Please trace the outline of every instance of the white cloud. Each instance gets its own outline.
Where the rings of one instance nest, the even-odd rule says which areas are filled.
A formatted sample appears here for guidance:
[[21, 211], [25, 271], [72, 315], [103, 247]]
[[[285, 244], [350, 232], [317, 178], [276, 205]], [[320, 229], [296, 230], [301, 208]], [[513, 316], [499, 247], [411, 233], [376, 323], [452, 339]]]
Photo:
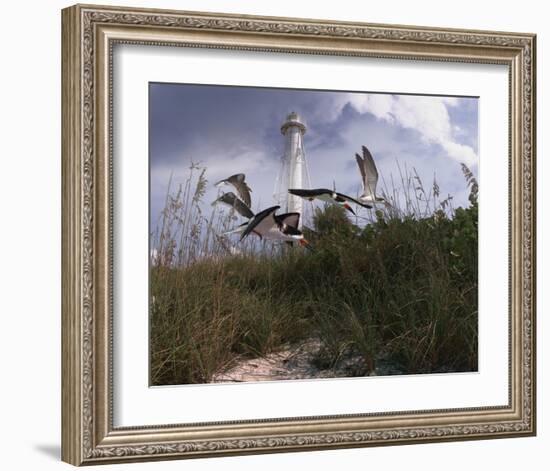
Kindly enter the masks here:
[[427, 143], [440, 145], [450, 158], [470, 166], [477, 165], [477, 156], [472, 147], [456, 142], [453, 137], [453, 128], [448, 110], [448, 107], [459, 105], [459, 99], [452, 97], [435, 97], [404, 95], [366, 94], [347, 94], [338, 97], [333, 104], [332, 116], [337, 116], [348, 103], [360, 113], [369, 113], [380, 119], [392, 124], [398, 125], [404, 128], [413, 129], [419, 132], [423, 140]]
[[393, 116], [394, 98], [392, 95], [375, 94], [370, 95], [366, 94], [348, 94], [349, 102], [355, 109], [361, 113], [369, 112], [378, 118], [383, 119], [391, 123], [395, 121]]

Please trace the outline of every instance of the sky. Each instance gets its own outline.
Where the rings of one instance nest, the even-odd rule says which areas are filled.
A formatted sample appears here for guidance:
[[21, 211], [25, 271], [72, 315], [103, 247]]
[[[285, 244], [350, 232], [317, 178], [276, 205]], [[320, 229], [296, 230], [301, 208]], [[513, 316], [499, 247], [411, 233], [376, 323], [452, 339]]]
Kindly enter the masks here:
[[245, 173], [247, 182], [252, 188], [252, 204], [254, 212], [272, 205], [275, 182], [284, 148], [284, 138], [279, 129], [290, 111], [298, 112], [307, 127], [304, 144], [312, 188], [332, 188], [334, 184], [337, 191], [355, 196], [361, 193], [362, 185], [354, 155], [364, 144], [371, 150], [379, 172], [381, 185], [400, 181], [400, 168], [415, 169], [426, 187], [431, 187], [435, 176], [442, 195], [452, 194], [454, 207], [468, 205], [468, 190], [459, 164], [465, 163], [477, 177], [478, 163], [478, 99], [474, 97], [452, 97], [283, 89], [185, 84], [151, 83], [149, 101], [150, 123], [150, 166], [151, 230], [155, 228], [165, 201], [166, 189], [171, 175], [173, 188], [186, 180], [192, 161], [206, 167], [207, 191], [204, 197], [206, 205], [215, 200], [219, 190], [214, 183], [235, 173]]

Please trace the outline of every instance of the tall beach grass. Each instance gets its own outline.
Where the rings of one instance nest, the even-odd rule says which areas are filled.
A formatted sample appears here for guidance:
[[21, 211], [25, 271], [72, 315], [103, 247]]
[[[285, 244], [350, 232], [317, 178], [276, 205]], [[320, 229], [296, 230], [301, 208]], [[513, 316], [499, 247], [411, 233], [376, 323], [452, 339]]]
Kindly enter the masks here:
[[[477, 182], [470, 170], [463, 166], [464, 184], [470, 188], [469, 206], [454, 208], [451, 195], [442, 196], [436, 180], [426, 188], [415, 171], [400, 167], [400, 178], [385, 185], [384, 192], [393, 202], [393, 208], [366, 211], [352, 219], [338, 206], [317, 207], [303, 231], [316, 250], [310, 253], [299, 247], [280, 246], [251, 237], [238, 244], [238, 237], [222, 235], [237, 224], [233, 211], [210, 206], [210, 214], [203, 214], [202, 198], [207, 184], [207, 169], [192, 164], [187, 182], [179, 187], [168, 184], [165, 206], [151, 239], [153, 250], [151, 265], [150, 346], [151, 381], [154, 385], [205, 383], [244, 359], [255, 358], [315, 339], [320, 346], [313, 361], [318, 369], [333, 368], [341, 377], [374, 374], [381, 362], [390, 363], [395, 371], [404, 374], [442, 372], [475, 371], [477, 366]], [[348, 358], [355, 358], [353, 368], [337, 368]]]

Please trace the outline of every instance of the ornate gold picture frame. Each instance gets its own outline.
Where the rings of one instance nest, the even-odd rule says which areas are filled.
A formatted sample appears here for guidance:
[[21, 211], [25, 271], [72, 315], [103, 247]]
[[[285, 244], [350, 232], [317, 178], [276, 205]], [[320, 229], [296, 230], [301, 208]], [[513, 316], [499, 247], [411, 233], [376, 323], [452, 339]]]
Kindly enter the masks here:
[[[365, 24], [145, 9], [76, 5], [62, 11], [62, 112], [63, 227], [62, 358], [62, 459], [75, 465], [368, 446], [473, 439], [530, 436], [535, 435], [535, 233], [535, 36], [530, 34]], [[113, 334], [113, 195], [113, 47], [119, 44], [186, 47], [206, 51], [212, 49], [288, 54], [448, 62], [456, 64], [498, 64], [507, 67], [509, 88], [508, 142], [509, 154], [502, 164], [509, 166], [509, 292], [508, 333], [509, 353], [507, 403], [455, 409], [428, 408], [420, 410], [370, 413], [293, 417], [270, 417], [248, 420], [115, 426], [113, 422], [113, 344], [117, 341]]]

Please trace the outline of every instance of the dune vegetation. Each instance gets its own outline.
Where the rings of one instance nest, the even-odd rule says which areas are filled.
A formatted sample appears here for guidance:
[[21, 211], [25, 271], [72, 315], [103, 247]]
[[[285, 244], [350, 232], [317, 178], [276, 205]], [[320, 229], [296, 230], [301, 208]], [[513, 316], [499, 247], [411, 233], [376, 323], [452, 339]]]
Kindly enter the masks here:
[[[217, 374], [246, 359], [262, 357], [283, 348], [315, 339], [320, 348], [315, 351], [313, 362], [319, 370], [330, 368], [339, 376], [358, 376], [377, 374], [378, 362], [390, 363], [398, 374], [475, 371], [477, 367], [478, 323], [477, 257], [478, 221], [477, 182], [465, 165], [462, 170], [470, 191], [469, 206], [453, 208], [451, 196], [441, 197], [437, 182], [426, 189], [416, 174], [402, 176], [399, 188], [392, 187], [394, 209], [364, 210], [368, 218], [350, 218], [343, 208], [333, 205], [317, 207], [304, 232], [314, 249], [309, 251], [299, 247], [278, 246], [250, 237], [239, 245], [237, 236], [222, 236], [223, 232], [236, 224], [232, 214], [215, 209], [207, 217], [202, 214], [200, 203], [207, 183], [205, 170], [193, 166], [189, 180], [180, 188], [168, 189], [165, 208], [152, 239], [154, 250], [150, 273], [150, 378], [153, 385], [208, 383]], [[354, 358], [353, 367], [336, 368], [348, 358]]]

